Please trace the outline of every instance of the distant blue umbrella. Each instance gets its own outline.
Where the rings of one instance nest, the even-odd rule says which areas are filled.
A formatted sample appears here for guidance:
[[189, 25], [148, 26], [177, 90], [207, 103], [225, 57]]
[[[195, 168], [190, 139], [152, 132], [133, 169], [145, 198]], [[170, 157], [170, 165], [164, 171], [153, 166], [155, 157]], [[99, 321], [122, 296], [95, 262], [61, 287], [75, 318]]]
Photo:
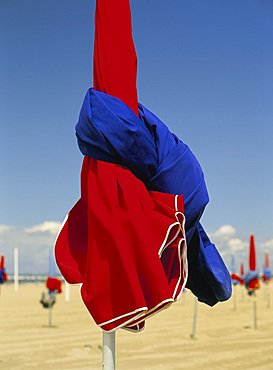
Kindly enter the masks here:
[[270, 281], [271, 277], [272, 273], [271, 275], [271, 270], [269, 264], [269, 256], [267, 252], [265, 255], [265, 262], [263, 266], [263, 276], [264, 274], [263, 278], [264, 282], [266, 282]]
[[265, 262], [263, 266], [263, 271], [262, 280], [267, 286], [268, 287], [267, 292], [267, 306], [269, 309], [270, 305], [270, 298], [269, 283], [271, 279], [272, 275], [269, 263], [269, 255], [267, 252], [265, 255]]
[[263, 267], [263, 271], [265, 279], [270, 280], [271, 278], [271, 270], [270, 268], [266, 268], [264, 264]]

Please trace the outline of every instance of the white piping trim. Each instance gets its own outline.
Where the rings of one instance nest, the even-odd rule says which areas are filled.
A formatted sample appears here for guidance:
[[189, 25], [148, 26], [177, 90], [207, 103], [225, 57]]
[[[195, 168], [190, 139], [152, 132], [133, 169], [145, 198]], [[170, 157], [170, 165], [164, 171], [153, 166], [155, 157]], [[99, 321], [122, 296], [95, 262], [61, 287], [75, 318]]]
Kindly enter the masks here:
[[[151, 309], [144, 314], [142, 318], [141, 316], [140, 319], [135, 322], [130, 325], [133, 326], [140, 323], [141, 322], [154, 315], [166, 308], [170, 306], [174, 301], [174, 299], [173, 298], [169, 298], [161, 302]], [[155, 312], [154, 312], [158, 307], [162, 306], [160, 309]], [[168, 303], [169, 301], [169, 305], [166, 306], [164, 303]]]
[[178, 211], [178, 195], [175, 195], [175, 211]]
[[[141, 313], [137, 315], [125, 322], [123, 322], [118, 326], [116, 326], [112, 329], [108, 330], [102, 329], [105, 331], [109, 333], [113, 332], [120, 328], [122, 328], [127, 325], [133, 321], [137, 320], [137, 319], [143, 315], [143, 312], [141, 312]], [[96, 324], [100, 327], [104, 326], [101, 324], [100, 324]]]
[[[169, 226], [167, 231], [163, 242], [158, 252], [159, 257], [161, 257], [163, 250], [167, 248], [177, 237], [180, 231], [180, 223], [177, 221]], [[174, 237], [167, 243], [166, 243], [168, 239], [170, 233], [173, 227], [176, 227], [174, 226], [178, 226], [178, 229]]]
[[[183, 213], [181, 212], [176, 212], [175, 215], [177, 222], [175, 222], [169, 226], [165, 237], [163, 242], [158, 252], [159, 257], [161, 257], [162, 254], [164, 249], [166, 249], [177, 237], [180, 231], [182, 231], [183, 238], [184, 236], [185, 238], [184, 231], [185, 217]], [[173, 227], [176, 227], [174, 226], [178, 226], [178, 229], [176, 233], [172, 239], [167, 243], [166, 242]], [[183, 221], [182, 227], [177, 216], [178, 214], [182, 215]]]
[[[140, 308], [139, 308], [135, 310], [125, 314], [119, 316], [107, 321], [103, 322], [99, 324], [96, 325], [101, 326], [103, 326], [123, 318], [131, 315], [135, 314], [139, 315], [138, 311], [139, 313], [141, 310], [141, 314], [143, 311], [148, 311], [148, 307], [142, 307]], [[130, 320], [131, 322], [131, 319]]]
[[141, 329], [139, 328], [139, 324], [135, 324], [137, 325], [133, 325], [138, 327], [137, 328], [136, 330], [129, 328], [131, 327], [125, 326], [127, 327], [122, 327], [122, 329], [129, 331], [134, 333], [143, 331], [145, 328], [145, 323]]
[[[177, 250], [178, 254], [179, 264], [180, 276], [175, 288], [173, 295], [173, 297], [176, 301], [178, 299], [180, 295], [186, 284], [188, 275], [188, 268], [186, 254], [186, 249], [187, 251], [185, 240], [184, 238], [179, 241]], [[177, 298], [176, 296], [177, 290], [180, 284], [182, 275], [182, 272], [184, 272], [183, 277], [184, 280], [182, 285], [181, 290]], [[182, 271], [181, 261], [183, 261], [183, 264], [184, 270]]]

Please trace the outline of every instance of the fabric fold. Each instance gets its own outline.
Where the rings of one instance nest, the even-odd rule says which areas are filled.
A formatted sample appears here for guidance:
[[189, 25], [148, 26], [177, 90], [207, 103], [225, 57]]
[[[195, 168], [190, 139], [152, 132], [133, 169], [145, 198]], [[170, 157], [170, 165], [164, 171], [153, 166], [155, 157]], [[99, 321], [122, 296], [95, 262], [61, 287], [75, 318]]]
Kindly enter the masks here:
[[186, 238], [189, 249], [188, 255], [189, 263], [189, 273], [187, 287], [202, 301], [210, 305], [214, 305], [219, 301], [223, 301], [231, 297], [231, 281], [229, 272], [226, 267], [214, 244], [210, 242], [208, 236], [199, 221], [209, 199], [203, 172], [199, 163], [189, 147], [174, 134], [170, 132], [167, 126], [149, 110], [139, 103], [139, 117], [121, 101], [104, 93], [96, 91], [92, 88], [87, 91], [76, 127], [76, 133], [80, 150], [85, 155], [99, 160], [117, 164], [128, 168], [137, 178], [141, 180], [148, 190], [184, 196], [184, 212], [186, 219]]
[[178, 196], [148, 191], [142, 182], [135, 177], [129, 170], [117, 165], [85, 157], [82, 172], [82, 183], [87, 183], [82, 188], [82, 196], [69, 213], [56, 240], [55, 249], [56, 260], [62, 274], [69, 283], [82, 283], [81, 292], [84, 303], [98, 326], [107, 331], [115, 330], [120, 327], [127, 327], [134, 331], [144, 327], [139, 325], [148, 317], [178, 299], [186, 283], [187, 277], [187, 250], [185, 236], [185, 218], [183, 212], [183, 196]]

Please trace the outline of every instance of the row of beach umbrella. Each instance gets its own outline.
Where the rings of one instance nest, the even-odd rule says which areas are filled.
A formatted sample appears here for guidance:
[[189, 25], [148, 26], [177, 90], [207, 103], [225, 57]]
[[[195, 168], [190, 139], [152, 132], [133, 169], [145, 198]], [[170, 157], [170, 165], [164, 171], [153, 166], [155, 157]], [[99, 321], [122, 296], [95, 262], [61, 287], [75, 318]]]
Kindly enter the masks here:
[[[265, 284], [269, 284], [271, 277], [271, 271], [269, 263], [269, 254], [265, 252], [265, 259], [263, 267], [263, 273], [260, 278], [256, 263], [256, 252], [255, 248], [254, 235], [250, 235], [249, 254], [249, 269], [246, 276], [244, 270], [244, 264], [240, 263], [240, 274], [236, 273], [236, 264], [234, 255], [232, 255], [231, 266], [231, 279], [233, 286], [233, 295], [236, 291], [236, 286], [245, 286], [247, 292], [253, 299], [253, 306], [254, 328], [257, 329], [257, 307], [255, 295], [256, 290], [261, 287], [260, 280]], [[56, 264], [54, 250], [52, 249], [49, 254], [48, 276], [45, 285], [46, 289], [42, 293], [42, 297], [39, 303], [42, 303], [43, 307], [48, 309], [48, 317], [49, 327], [52, 327], [52, 308], [56, 301], [56, 295], [62, 293], [62, 280], [56, 277]], [[5, 257], [1, 255], [0, 266], [0, 285], [7, 281], [8, 277], [5, 268]], [[198, 303], [197, 297], [194, 301], [193, 316], [193, 323], [191, 337], [194, 340], [196, 336], [197, 311]], [[115, 343], [112, 336], [106, 336], [104, 344], [104, 351], [107, 351], [104, 355], [106, 357], [110, 347], [113, 352], [114, 351]], [[112, 357], [112, 351], [107, 355]]]
[[[256, 257], [256, 252], [254, 236], [253, 233], [250, 237], [249, 250], [249, 270], [245, 276], [244, 269], [244, 265], [242, 262], [240, 265], [240, 274], [236, 273], [235, 257], [232, 254], [231, 265], [231, 278], [233, 286], [240, 284], [245, 286], [247, 290], [249, 295], [255, 294], [255, 290], [260, 289], [260, 276], [259, 272], [257, 268]], [[269, 254], [265, 252], [265, 260], [263, 266], [263, 272], [261, 276], [262, 283], [269, 283], [272, 275], [269, 263]]]
[[[234, 255], [232, 256], [231, 267], [231, 278], [233, 286], [233, 296], [234, 310], [236, 310], [236, 291], [235, 287], [239, 284], [241, 285], [245, 285], [248, 295], [253, 297], [253, 310], [254, 328], [257, 329], [257, 311], [256, 292], [261, 286], [259, 276], [259, 272], [257, 268], [256, 257], [256, 252], [254, 236], [252, 233], [250, 237], [249, 250], [249, 269], [246, 275], [244, 273], [244, 266], [241, 262], [240, 269], [240, 275], [236, 274], [235, 261]], [[264, 284], [269, 284], [272, 275], [269, 263], [269, 254], [265, 252], [265, 261], [263, 267], [263, 274], [261, 275], [261, 279]], [[268, 294], [268, 308], [270, 305], [270, 294]]]

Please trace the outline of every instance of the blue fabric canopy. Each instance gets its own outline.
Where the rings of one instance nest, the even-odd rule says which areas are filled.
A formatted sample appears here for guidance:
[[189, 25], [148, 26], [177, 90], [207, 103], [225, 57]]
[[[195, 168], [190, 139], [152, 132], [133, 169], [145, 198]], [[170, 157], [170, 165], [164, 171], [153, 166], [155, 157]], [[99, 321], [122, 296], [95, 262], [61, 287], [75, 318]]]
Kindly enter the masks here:
[[143, 182], [148, 190], [159, 191], [164, 193], [184, 195], [184, 202], [186, 222], [186, 235], [188, 247], [188, 261], [189, 273], [187, 286], [197, 296], [199, 300], [212, 306], [219, 301], [223, 301], [231, 297], [231, 282], [230, 275], [222, 259], [214, 245], [210, 241], [199, 221], [205, 207], [209, 200], [202, 170], [197, 160], [187, 145], [182, 142], [177, 136], [170, 132], [166, 125], [147, 109], [139, 103], [139, 117], [132, 110], [119, 99], [93, 89], [89, 89], [85, 97], [80, 113], [79, 120], [76, 126], [76, 133], [80, 150], [85, 155], [100, 160], [121, 165], [131, 170], [133, 174]]
[[267, 267], [263, 266], [263, 272], [265, 276], [266, 279], [271, 279], [271, 269], [269, 268], [265, 268]]
[[0, 270], [0, 284], [3, 284], [4, 282], [4, 276], [5, 268], [1, 269]]
[[245, 277], [245, 285], [247, 289], [252, 280], [257, 279], [259, 279], [259, 274], [258, 270], [252, 271], [253, 270], [249, 270]]

